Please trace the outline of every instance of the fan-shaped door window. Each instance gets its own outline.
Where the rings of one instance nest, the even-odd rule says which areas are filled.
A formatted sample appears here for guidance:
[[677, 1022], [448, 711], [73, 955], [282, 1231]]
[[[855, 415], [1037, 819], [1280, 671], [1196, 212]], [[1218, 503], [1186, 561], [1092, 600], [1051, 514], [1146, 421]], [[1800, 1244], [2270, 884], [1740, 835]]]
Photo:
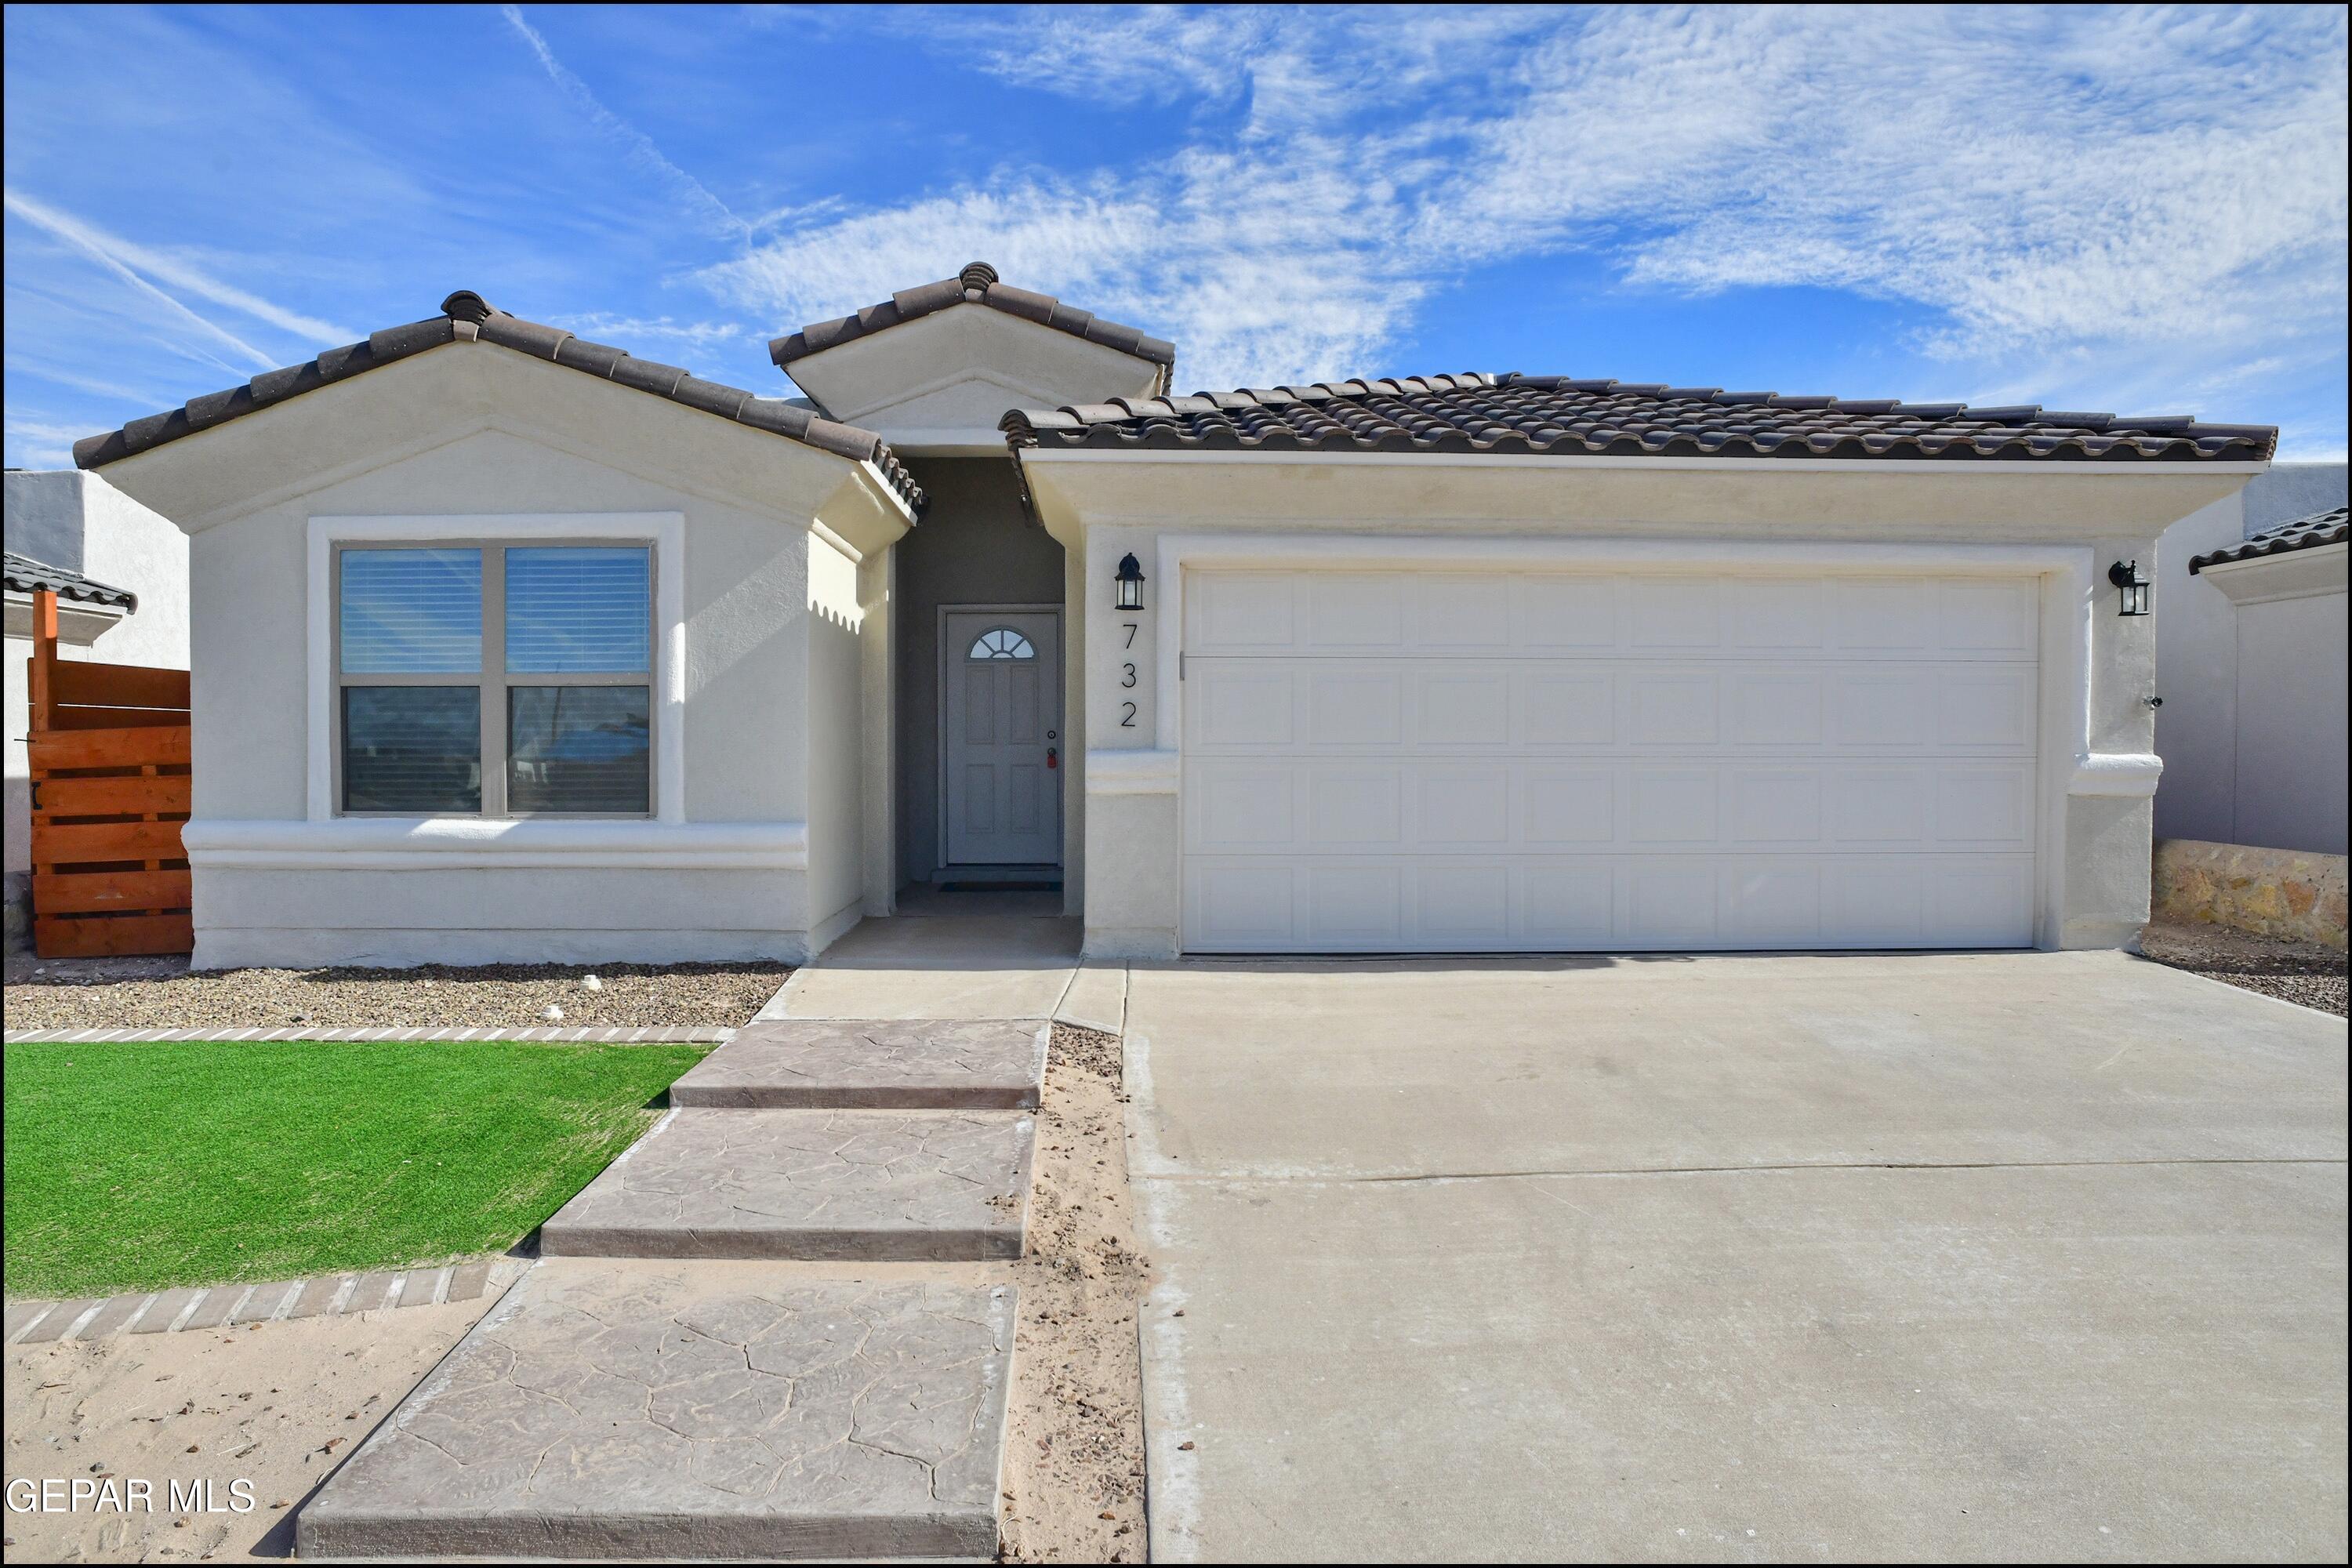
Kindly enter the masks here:
[[998, 627], [984, 632], [973, 641], [967, 652], [968, 659], [974, 661], [1012, 660], [1029, 660], [1037, 657], [1032, 642], [1019, 631], [1011, 627]]

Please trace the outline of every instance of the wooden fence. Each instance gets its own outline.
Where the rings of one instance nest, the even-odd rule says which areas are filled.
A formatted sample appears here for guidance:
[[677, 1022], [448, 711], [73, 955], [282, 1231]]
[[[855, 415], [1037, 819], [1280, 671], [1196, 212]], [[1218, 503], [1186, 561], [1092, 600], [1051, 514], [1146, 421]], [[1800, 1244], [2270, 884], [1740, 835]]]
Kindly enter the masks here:
[[57, 655], [57, 598], [45, 589], [34, 595], [34, 650], [28, 665], [29, 766], [34, 797], [30, 829], [35, 951], [43, 958], [186, 952], [192, 950], [192, 884], [180, 831], [191, 810], [189, 677], [186, 670], [62, 660]]

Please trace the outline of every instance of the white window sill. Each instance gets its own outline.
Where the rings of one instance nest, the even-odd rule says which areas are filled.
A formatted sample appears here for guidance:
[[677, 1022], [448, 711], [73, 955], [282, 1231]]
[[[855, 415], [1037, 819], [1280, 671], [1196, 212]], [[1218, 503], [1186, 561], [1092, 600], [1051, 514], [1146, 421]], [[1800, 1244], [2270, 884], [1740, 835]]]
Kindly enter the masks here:
[[195, 868], [400, 870], [478, 868], [721, 868], [805, 870], [808, 830], [803, 822], [677, 823], [640, 820], [486, 819], [476, 817], [349, 817], [320, 820], [194, 819], [185, 824], [181, 837]]

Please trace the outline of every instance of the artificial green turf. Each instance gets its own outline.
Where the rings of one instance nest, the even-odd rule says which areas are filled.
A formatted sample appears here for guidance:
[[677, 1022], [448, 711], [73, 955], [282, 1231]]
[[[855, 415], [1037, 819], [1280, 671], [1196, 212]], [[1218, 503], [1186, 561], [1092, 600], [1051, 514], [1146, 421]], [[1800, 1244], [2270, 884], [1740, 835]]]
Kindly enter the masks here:
[[12, 1298], [89, 1295], [407, 1265], [506, 1248], [549, 1216], [644, 1131], [656, 1113], [646, 1106], [709, 1047], [484, 1042], [8, 1044], [5, 1047], [5, 1231], [6, 1294]]

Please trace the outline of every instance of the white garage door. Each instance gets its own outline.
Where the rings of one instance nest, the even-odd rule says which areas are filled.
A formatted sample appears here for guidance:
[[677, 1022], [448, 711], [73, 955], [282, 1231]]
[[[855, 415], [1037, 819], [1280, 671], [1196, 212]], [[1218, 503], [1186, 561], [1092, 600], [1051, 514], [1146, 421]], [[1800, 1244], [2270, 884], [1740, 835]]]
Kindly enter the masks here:
[[1187, 576], [1183, 714], [1184, 946], [1200, 952], [1652, 950], [2029, 946], [2033, 924], [2038, 595], [2032, 578], [1214, 571]]

